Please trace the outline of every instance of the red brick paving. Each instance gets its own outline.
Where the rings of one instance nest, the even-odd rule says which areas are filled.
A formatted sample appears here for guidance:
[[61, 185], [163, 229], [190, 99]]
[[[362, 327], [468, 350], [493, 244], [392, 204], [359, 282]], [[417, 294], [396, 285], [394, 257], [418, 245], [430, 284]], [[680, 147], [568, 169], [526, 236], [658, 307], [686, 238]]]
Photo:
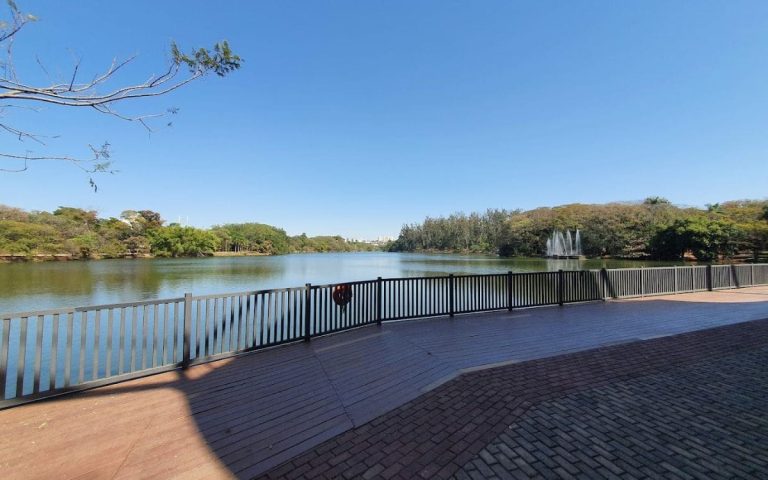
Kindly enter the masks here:
[[[472, 478], [528, 476], [548, 476], [559, 477], [591, 473], [600, 476], [640, 477], [650, 475], [655, 470], [622, 470], [604, 456], [589, 457], [597, 464], [592, 470], [578, 469], [582, 465], [566, 452], [549, 450], [545, 442], [530, 444], [516, 455], [494, 456], [504, 442], [499, 441], [500, 435], [526, 418], [526, 413], [551, 400], [586, 391], [661, 374], [679, 372], [693, 365], [732, 360], [730, 370], [738, 369], [739, 361], [734, 357], [761, 351], [767, 355], [749, 357], [753, 363], [768, 358], [768, 319], [740, 324], [537, 360], [465, 374], [406, 404], [359, 427], [344, 433], [268, 472], [263, 478], [447, 478], [455, 475]], [[768, 469], [761, 459], [749, 455], [749, 446], [743, 446], [745, 458], [754, 460], [751, 466], [726, 475], [759, 478], [761, 474], [768, 476]], [[768, 449], [768, 431], [761, 430], [765, 426], [747, 422], [737, 426], [745, 437], [761, 443], [757, 448]], [[667, 476], [692, 476], [674, 465], [674, 452], [667, 460], [653, 456], [639, 463], [664, 463]], [[733, 391], [733, 395], [768, 397], [768, 377], [763, 377], [757, 389], [750, 392]], [[670, 384], [661, 382], [647, 384], [649, 395], [655, 387], [661, 393], [670, 391]], [[510, 464], [503, 468], [502, 457], [516, 464], [517, 470]], [[557, 436], [557, 429], [548, 432]], [[686, 392], [681, 390], [682, 401]]]
[[768, 368], [768, 346], [686, 365], [677, 365], [674, 369], [576, 392], [534, 405], [455, 473], [457, 480], [545, 477], [630, 478], [768, 478]]

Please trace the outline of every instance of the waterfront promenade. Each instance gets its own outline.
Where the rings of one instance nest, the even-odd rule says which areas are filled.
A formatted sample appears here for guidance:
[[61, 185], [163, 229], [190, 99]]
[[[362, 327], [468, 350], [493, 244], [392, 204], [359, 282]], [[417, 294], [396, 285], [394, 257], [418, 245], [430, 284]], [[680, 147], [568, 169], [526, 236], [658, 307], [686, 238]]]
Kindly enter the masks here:
[[[768, 318], [768, 287], [750, 288], [471, 315], [385, 323], [273, 349], [0, 411], [0, 478], [251, 478], [259, 475], [282, 476], [449, 476], [527, 475], [565, 472], [643, 476], [644, 462], [681, 469], [673, 460], [686, 455], [666, 452], [669, 458], [638, 457], [633, 472], [616, 460], [617, 452], [605, 450], [580, 461], [586, 468], [573, 472], [576, 454], [539, 439], [561, 463], [548, 464], [523, 443], [540, 422], [571, 422], [570, 411], [576, 428], [587, 432], [612, 414], [602, 411], [593, 419], [580, 406], [601, 401], [572, 395], [622, 395], [632, 403], [637, 392], [658, 385], [649, 405], [671, 405], [667, 386], [684, 385], [684, 379], [705, 379], [711, 370], [711, 392], [729, 391], [737, 400], [717, 396], [701, 408], [727, 412], [763, 391], [742, 391], [720, 385], [743, 387], [756, 383], [743, 381], [765, 352], [767, 323], [747, 321]], [[735, 451], [755, 462], [743, 474], [765, 467], [765, 460], [750, 455], [749, 444], [736, 435]], [[765, 425], [743, 415], [737, 426], [747, 439], [764, 432]], [[663, 428], [667, 421], [659, 411], [641, 429]], [[668, 414], [685, 417], [683, 410], [696, 411], [689, 401]], [[672, 335], [741, 323], [735, 327], [680, 336]], [[713, 466], [728, 474], [728, 464]], [[698, 396], [692, 384], [687, 392]]]

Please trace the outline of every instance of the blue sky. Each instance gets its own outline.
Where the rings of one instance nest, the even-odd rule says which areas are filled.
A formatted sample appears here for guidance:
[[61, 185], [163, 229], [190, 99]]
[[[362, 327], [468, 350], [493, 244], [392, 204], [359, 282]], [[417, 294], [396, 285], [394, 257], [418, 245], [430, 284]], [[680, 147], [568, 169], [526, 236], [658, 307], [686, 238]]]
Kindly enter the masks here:
[[31, 209], [50, 210], [62, 205], [95, 209], [105, 216], [115, 216], [125, 209], [154, 209], [170, 221], [181, 217], [198, 226], [253, 220], [283, 227], [291, 234], [334, 234], [362, 238], [397, 234], [401, 225], [452, 212], [636, 200], [659, 194], [678, 204], [701, 206], [729, 199], [767, 198], [768, 174], [768, 3], [763, 1], [591, 2], [434, 1], [180, 2], [54, 2], [18, 0], [21, 8], [41, 18], [17, 36], [15, 54], [21, 79], [45, 82], [37, 57], [53, 78], [68, 78], [75, 57], [81, 58], [84, 78], [107, 66], [113, 58], [139, 54], [137, 61], [116, 81], [129, 84], [165, 68], [172, 39], [184, 48], [207, 46], [225, 38], [246, 61], [241, 70], [224, 79], [209, 77], [163, 99], [122, 105], [123, 113], [153, 113], [174, 106], [180, 109], [169, 129], [159, 120], [151, 137], [141, 127], [89, 111], [47, 108], [40, 112], [5, 111], [4, 122], [43, 134], [60, 136], [43, 149], [4, 135], [0, 140], [2, 151], [86, 155], [88, 143], [111, 142], [119, 174], [98, 177], [99, 191], [93, 194], [82, 174], [68, 165], [37, 165], [24, 174], [0, 174], [0, 203]]

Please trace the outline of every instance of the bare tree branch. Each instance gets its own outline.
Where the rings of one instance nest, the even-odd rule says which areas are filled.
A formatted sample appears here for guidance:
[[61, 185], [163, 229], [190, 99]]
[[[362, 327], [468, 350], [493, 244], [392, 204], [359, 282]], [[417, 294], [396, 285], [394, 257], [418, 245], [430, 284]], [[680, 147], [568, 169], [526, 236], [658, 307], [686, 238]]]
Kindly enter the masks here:
[[24, 155], [0, 153], [0, 157], [11, 160], [23, 162], [23, 168], [13, 169], [0, 168], [0, 171], [9, 172], [21, 172], [27, 170], [29, 162], [51, 161], [68, 162], [87, 173], [107, 172], [110, 165], [109, 159], [111, 155], [110, 149], [111, 145], [106, 141], [102, 146], [98, 147], [88, 145], [92, 153], [92, 158], [87, 159], [83, 159], [67, 156], [42, 156], [29, 153]]
[[105, 114], [114, 116], [122, 120], [133, 122], [138, 122], [143, 126], [150, 132], [152, 132], [152, 128], [145, 121], [152, 118], [157, 118], [161, 117], [165, 115], [164, 113], [141, 115], [142, 116], [126, 116], [114, 111], [110, 108], [108, 104], [104, 104], [102, 105], [94, 105], [93, 108], [100, 112]]
[[71, 80], [69, 84], [68, 92], [72, 92], [74, 83], [75, 81], [80, 64], [80, 60], [79, 59], [74, 68]]
[[31, 140], [41, 145], [45, 145], [45, 143], [39, 139], [43, 136], [29, 133], [15, 128], [5, 124], [0, 124], [0, 129], [1, 129], [17, 137], [21, 142], [26, 138]]
[[[16, 73], [13, 60], [13, 43], [19, 32], [29, 23], [38, 20], [35, 16], [22, 13], [13, 0], [6, 0], [10, 13], [10, 22], [0, 22], [0, 47], [5, 47], [5, 59], [0, 59], [4, 72], [0, 77], [0, 113], [5, 113], [5, 109], [25, 109], [41, 111], [33, 105], [52, 105], [68, 107], [90, 107], [100, 113], [126, 121], [140, 123], [147, 131], [152, 132], [149, 120], [168, 114], [175, 114], [179, 109], [172, 108], [163, 113], [140, 115], [126, 115], [115, 110], [114, 105], [127, 100], [156, 97], [168, 94], [212, 72], [219, 76], [224, 76], [240, 67], [242, 59], [232, 52], [226, 41], [216, 43], [211, 50], [200, 48], [188, 54], [182, 52], [175, 43], [171, 43], [171, 61], [166, 70], [158, 75], [153, 74], [141, 83], [104, 88], [114, 82], [116, 74], [136, 59], [136, 54], [118, 62], [116, 57], [104, 71], [93, 76], [92, 80], [84, 82], [77, 81], [81, 73], [81, 60], [77, 59], [68, 80], [54, 82], [39, 57], [36, 61], [49, 80], [48, 84], [36, 85], [22, 81]], [[89, 146], [93, 157], [82, 159], [68, 156], [48, 155], [31, 152], [20, 154], [0, 152], [0, 160], [23, 162], [18, 168], [0, 168], [0, 172], [24, 172], [33, 162], [52, 161], [68, 162], [89, 173], [113, 172], [109, 168], [111, 164], [110, 146], [106, 141], [100, 148]], [[44, 138], [56, 138], [25, 131], [3, 122], [0, 126], [0, 131], [13, 136], [20, 141], [28, 140], [45, 147]], [[89, 178], [91, 186], [96, 188], [93, 178]]]
[[36, 112], [40, 112], [41, 110], [42, 109], [38, 108], [32, 106], [22, 105], [4, 104], [0, 104], [0, 111], [2, 111], [2, 109], [9, 108], [21, 109], [30, 110]]

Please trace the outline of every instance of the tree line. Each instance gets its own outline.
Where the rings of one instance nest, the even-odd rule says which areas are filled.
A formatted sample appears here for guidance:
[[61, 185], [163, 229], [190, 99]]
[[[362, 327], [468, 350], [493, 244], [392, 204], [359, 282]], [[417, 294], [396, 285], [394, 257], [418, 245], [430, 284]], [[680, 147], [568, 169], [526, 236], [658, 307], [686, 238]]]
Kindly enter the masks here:
[[581, 230], [583, 254], [593, 257], [606, 256], [630, 258], [681, 259], [695, 259], [701, 261], [738, 258], [755, 261], [768, 259], [768, 200], [741, 200], [707, 205], [706, 209], [675, 206], [663, 197], [650, 197], [640, 203], [574, 204], [525, 211], [519, 210], [489, 209], [484, 213], [456, 213], [447, 217], [427, 218], [420, 224], [403, 225], [398, 239], [390, 245], [389, 250], [402, 252], [427, 251], [497, 254], [504, 256], [541, 256], [545, 251], [546, 240], [554, 230]]
[[96, 211], [70, 207], [60, 207], [52, 212], [24, 210], [0, 205], [0, 255], [7, 256], [40, 257], [59, 255], [80, 259], [142, 257], [191, 257], [210, 256], [217, 252], [243, 253], [271, 255], [299, 252], [338, 252], [375, 250], [375, 245], [346, 240], [340, 236], [288, 236], [284, 230], [273, 226], [257, 223], [225, 224], [203, 229], [172, 223], [166, 224], [159, 213], [149, 210], [129, 210], [122, 212], [119, 218], [100, 218]]

